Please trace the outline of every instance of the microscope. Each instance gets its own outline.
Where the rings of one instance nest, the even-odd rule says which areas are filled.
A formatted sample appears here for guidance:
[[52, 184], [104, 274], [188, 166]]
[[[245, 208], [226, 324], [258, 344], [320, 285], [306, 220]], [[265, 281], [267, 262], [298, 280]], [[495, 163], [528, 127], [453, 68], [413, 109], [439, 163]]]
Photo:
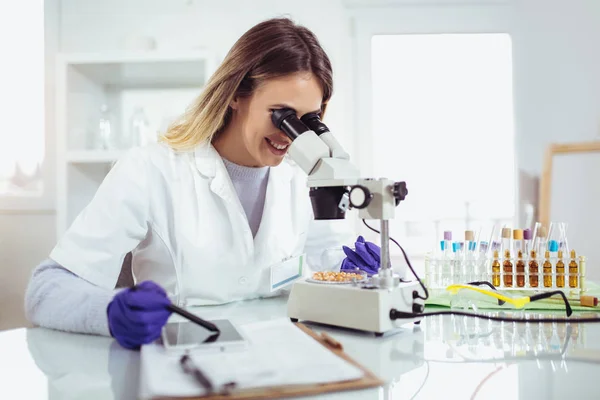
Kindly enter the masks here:
[[293, 284], [288, 301], [288, 317], [293, 321], [300, 320], [371, 332], [378, 336], [388, 333], [409, 322], [420, 323], [420, 318], [394, 319], [395, 312], [420, 313], [424, 310], [425, 288], [420, 281], [404, 281], [394, 275], [391, 265], [389, 247], [389, 220], [394, 218], [395, 208], [408, 194], [405, 182], [396, 182], [385, 178], [375, 179], [360, 177], [358, 169], [350, 162], [350, 158], [317, 114], [310, 113], [298, 118], [294, 110], [287, 108], [272, 111], [272, 123], [292, 140], [287, 154], [308, 176], [309, 193], [315, 219], [343, 219], [349, 209], [356, 208], [360, 219], [380, 220], [381, 261], [378, 273], [366, 282], [338, 285], [300, 281]]

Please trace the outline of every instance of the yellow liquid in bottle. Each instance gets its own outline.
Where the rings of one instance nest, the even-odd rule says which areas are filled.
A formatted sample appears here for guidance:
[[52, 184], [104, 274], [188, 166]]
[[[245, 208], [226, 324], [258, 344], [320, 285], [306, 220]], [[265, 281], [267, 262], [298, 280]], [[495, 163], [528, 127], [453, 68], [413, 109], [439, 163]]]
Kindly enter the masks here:
[[530, 287], [535, 287], [537, 288], [539, 284], [539, 266], [536, 257], [536, 251], [532, 249], [531, 254], [531, 260], [529, 263], [529, 279]]
[[517, 283], [517, 287], [524, 287], [525, 285], [525, 263], [523, 260], [523, 255], [521, 251], [518, 251], [518, 260], [516, 266], [517, 277], [516, 278]]
[[557, 287], [561, 288], [565, 286], [565, 275], [564, 277], [565, 269], [565, 265], [562, 259], [563, 255], [561, 250], [558, 253], [558, 260], [556, 266], [556, 275], [557, 273], [556, 281]]
[[492, 283], [495, 287], [499, 287], [500, 285], [500, 270], [501, 266], [500, 262], [498, 258], [499, 257], [498, 252], [496, 249], [494, 252], [494, 257], [492, 265]]
[[545, 251], [545, 260], [543, 265], [544, 283], [544, 287], [548, 288], [553, 286], [552, 285], [552, 265], [549, 259], [550, 258], [549, 251]]
[[513, 285], [513, 279], [512, 275], [513, 269], [513, 265], [511, 261], [510, 260], [510, 251], [506, 250], [504, 254], [503, 268], [504, 276], [503, 274], [504, 282], [504, 286], [507, 287], [512, 287]]
[[569, 287], [572, 288], [577, 288], [578, 286], [578, 265], [575, 259], [576, 258], [576, 254], [574, 250], [571, 250], [571, 260], [569, 264]]

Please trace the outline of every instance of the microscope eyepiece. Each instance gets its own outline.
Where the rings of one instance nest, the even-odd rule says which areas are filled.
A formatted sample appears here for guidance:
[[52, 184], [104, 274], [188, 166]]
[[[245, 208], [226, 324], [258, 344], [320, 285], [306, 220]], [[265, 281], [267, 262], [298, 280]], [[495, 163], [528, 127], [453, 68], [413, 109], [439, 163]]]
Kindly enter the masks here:
[[315, 113], [308, 113], [301, 117], [301, 120], [305, 125], [319, 136], [324, 133], [329, 131], [328, 127], [320, 120], [319, 114]]
[[310, 130], [301, 120], [297, 118], [296, 113], [294, 110], [287, 108], [277, 109], [272, 111], [271, 119], [273, 123], [277, 128], [281, 130], [293, 141], [300, 135], [305, 132]]

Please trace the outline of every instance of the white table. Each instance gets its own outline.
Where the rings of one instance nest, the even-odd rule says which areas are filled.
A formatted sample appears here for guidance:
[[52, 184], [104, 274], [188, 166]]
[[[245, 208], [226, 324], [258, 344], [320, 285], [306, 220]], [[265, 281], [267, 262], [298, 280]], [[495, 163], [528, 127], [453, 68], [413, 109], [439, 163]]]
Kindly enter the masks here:
[[[311, 325], [316, 331], [325, 330], [342, 343], [347, 353], [387, 382], [382, 388], [318, 396], [324, 399], [408, 399], [413, 397], [427, 399], [490, 399], [596, 399], [600, 396], [600, 349], [600, 324], [571, 324], [571, 327], [533, 324], [491, 323], [485, 321], [451, 316], [427, 317], [420, 326], [409, 325], [398, 334], [381, 338], [353, 331]], [[139, 352], [124, 350], [111, 338], [66, 333], [38, 328], [0, 331], [0, 399], [128, 399], [138, 397]], [[227, 317], [240, 324], [248, 322], [286, 317], [285, 298], [274, 298], [192, 310], [205, 318]], [[570, 337], [564, 357], [560, 355], [566, 336]]]

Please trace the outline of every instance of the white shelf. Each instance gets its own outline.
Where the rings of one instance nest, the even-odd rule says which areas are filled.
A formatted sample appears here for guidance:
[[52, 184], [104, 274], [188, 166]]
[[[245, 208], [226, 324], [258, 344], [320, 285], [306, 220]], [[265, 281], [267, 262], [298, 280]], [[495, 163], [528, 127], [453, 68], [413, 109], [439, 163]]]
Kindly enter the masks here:
[[66, 162], [72, 164], [95, 164], [112, 163], [116, 161], [123, 155], [124, 151], [122, 150], [71, 150], [67, 152]]
[[85, 150], [95, 143], [100, 115], [100, 109], [106, 107], [116, 142], [127, 141], [127, 136], [131, 131], [131, 117], [137, 108], [143, 109], [147, 119], [150, 132], [161, 132], [170, 121], [182, 114], [198, 95], [215, 68], [217, 59], [211, 52], [203, 50], [191, 50], [182, 52], [149, 51], [141, 52], [75, 53], [65, 53], [58, 55], [56, 72], [57, 192], [57, 233], [60, 237], [80, 212], [94, 196], [113, 163], [119, 160], [126, 150]]
[[76, 54], [62, 54], [59, 58], [61, 62], [73, 68], [87, 78], [100, 84], [124, 88], [149, 87], [159, 88], [164, 87], [196, 87], [203, 86], [213, 67], [211, 58], [207, 52], [199, 51], [180, 53], [162, 53], [149, 51], [140, 53]]

